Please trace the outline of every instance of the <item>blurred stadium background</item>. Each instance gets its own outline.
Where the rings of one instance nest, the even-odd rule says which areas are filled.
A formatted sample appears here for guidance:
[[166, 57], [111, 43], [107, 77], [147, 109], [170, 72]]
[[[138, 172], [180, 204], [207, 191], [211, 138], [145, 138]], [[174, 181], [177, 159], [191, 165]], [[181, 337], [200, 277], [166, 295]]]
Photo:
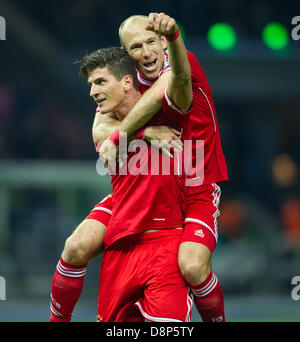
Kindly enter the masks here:
[[[195, 53], [206, 73], [213, 91], [230, 178], [228, 183], [222, 185], [221, 212], [219, 227], [219, 242], [213, 259], [214, 269], [224, 290], [228, 321], [300, 321], [300, 302], [291, 299], [292, 277], [300, 274], [300, 188], [299, 177], [300, 155], [300, 42], [292, 39], [292, 18], [300, 14], [299, 1], [257, 0], [246, 2], [235, 0], [226, 1], [172, 0], [146, 2], [113, 0], [76, 0], [70, 1], [0, 0], [0, 14], [6, 21], [6, 40], [1, 40], [0, 105], [0, 274], [6, 281], [6, 300], [0, 300], [0, 321], [47, 321], [49, 316], [49, 296], [52, 277], [65, 240], [95, 204], [111, 190], [109, 178], [96, 175], [96, 156], [90, 132], [96, 105], [89, 99], [87, 83], [78, 77], [78, 65], [73, 64], [86, 53], [101, 47], [119, 45], [117, 32], [120, 22], [130, 15], [164, 11], [174, 17], [180, 25], [188, 49]], [[83, 292], [75, 311], [74, 320], [95, 321], [99, 259], [89, 265]], [[200, 320], [195, 311], [192, 319]]]

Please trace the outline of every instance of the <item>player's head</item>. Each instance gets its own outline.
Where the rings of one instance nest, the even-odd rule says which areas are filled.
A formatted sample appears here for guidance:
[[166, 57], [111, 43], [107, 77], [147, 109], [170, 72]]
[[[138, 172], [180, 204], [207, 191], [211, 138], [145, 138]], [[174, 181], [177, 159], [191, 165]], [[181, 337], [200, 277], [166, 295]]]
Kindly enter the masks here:
[[131, 58], [123, 48], [117, 47], [110, 47], [97, 50], [83, 57], [81, 61], [80, 71], [79, 74], [84, 77], [88, 77], [88, 82], [90, 86], [90, 96], [97, 102], [102, 114], [110, 112], [116, 112], [123, 104], [126, 99], [129, 92], [138, 92], [138, 84], [135, 66]]
[[162, 70], [164, 62], [164, 52], [165, 42], [164, 38], [152, 31], [148, 30], [145, 28], [148, 22], [148, 17], [141, 15], [133, 15], [121, 23], [119, 30], [119, 36], [121, 44], [133, 59], [137, 68], [143, 76], [149, 79], [154, 79], [158, 77], [160, 71]]

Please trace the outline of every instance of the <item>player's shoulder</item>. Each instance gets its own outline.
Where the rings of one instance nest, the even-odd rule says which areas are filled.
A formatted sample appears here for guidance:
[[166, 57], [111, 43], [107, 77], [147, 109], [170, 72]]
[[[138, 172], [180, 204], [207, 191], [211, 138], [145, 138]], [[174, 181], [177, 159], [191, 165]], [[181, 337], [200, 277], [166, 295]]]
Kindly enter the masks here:
[[187, 51], [187, 55], [190, 57], [192, 57], [196, 58], [195, 54], [192, 52], [188, 50], [185, 51]]
[[195, 66], [201, 67], [199, 62], [198, 59], [194, 53], [188, 50], [187, 49], [187, 54], [189, 62], [192, 65], [190, 66], [194, 66], [197, 67]]
[[198, 60], [198, 59], [195, 54], [190, 51], [187, 50], [187, 54], [191, 69], [192, 73], [192, 80], [193, 84], [199, 84], [207, 81], [205, 73]]

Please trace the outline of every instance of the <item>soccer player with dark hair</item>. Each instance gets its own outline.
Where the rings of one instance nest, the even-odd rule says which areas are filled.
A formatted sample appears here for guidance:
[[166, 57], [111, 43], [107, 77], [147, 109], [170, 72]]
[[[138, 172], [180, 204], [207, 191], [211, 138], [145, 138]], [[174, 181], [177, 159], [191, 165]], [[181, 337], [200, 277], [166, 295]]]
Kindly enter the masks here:
[[[112, 175], [114, 195], [112, 215], [105, 236], [105, 252], [101, 263], [98, 319], [105, 321], [142, 321], [146, 318], [155, 321], [189, 321], [191, 316], [192, 299], [188, 288], [180, 273], [177, 260], [178, 247], [181, 239], [185, 200], [184, 176], [179, 176], [171, 171], [170, 175], [134, 173]], [[120, 72], [120, 66], [112, 56], [111, 49], [101, 49], [85, 57], [82, 61], [81, 74], [87, 75], [91, 89], [90, 94], [101, 109], [101, 114], [113, 113], [118, 120], [122, 120], [142, 95], [134, 87], [136, 75], [135, 68], [129, 75], [128, 67]], [[155, 125], [171, 125], [181, 132], [182, 137], [189, 138], [188, 111], [177, 108], [168, 96], [174, 86], [178, 86], [175, 78], [169, 84], [163, 100], [164, 112], [158, 113], [151, 123]], [[60, 311], [61, 304], [57, 296], [56, 280], [52, 283], [52, 314], [61, 318], [71, 315]], [[186, 81], [181, 83], [184, 108], [190, 109], [192, 100], [191, 81], [187, 76]], [[150, 161], [152, 150], [148, 144], [144, 146], [142, 167]], [[186, 55], [181, 61], [181, 67], [189, 75], [190, 69]], [[119, 48], [119, 58], [128, 53], [123, 49]], [[175, 157], [170, 168], [174, 170]], [[132, 153], [127, 159], [133, 159]], [[103, 59], [105, 67], [101, 67]], [[160, 154], [160, 158], [168, 158]], [[67, 264], [66, 269], [72, 269]], [[183, 43], [180, 47], [185, 49]]]
[[[159, 173], [154, 175], [148, 168], [155, 153], [162, 159], [169, 159], [157, 151], [153, 151], [148, 143], [140, 147], [139, 153], [142, 157], [139, 161], [139, 166], [134, 162], [125, 174], [124, 167], [118, 164], [116, 174], [111, 175], [113, 190], [113, 206], [112, 215], [104, 239], [105, 250], [101, 263], [99, 290], [98, 320], [120, 322], [151, 320], [165, 322], [190, 321], [192, 300], [188, 287], [182, 277], [177, 263], [177, 251], [181, 240], [185, 201], [184, 175], [175, 174], [177, 159], [171, 159], [170, 173], [165, 175], [161, 167]], [[101, 49], [83, 58], [81, 73], [87, 74], [88, 82], [91, 87], [90, 94], [98, 104], [102, 113], [114, 113], [119, 120], [123, 120], [141, 96], [140, 92], [135, 88], [136, 71], [123, 66], [123, 63], [118, 64], [118, 54], [121, 62], [124, 54], [128, 55], [128, 59], [134, 65], [126, 51], [121, 48], [114, 49]], [[163, 109], [152, 120], [152, 124], [162, 124], [171, 125], [182, 132], [182, 138], [190, 139], [188, 117], [190, 112], [169, 104], [169, 94], [176, 85], [176, 75], [169, 83], [163, 101]], [[181, 84], [184, 108], [190, 109], [192, 101], [191, 80]], [[188, 60], [181, 59], [182, 72], [186, 71], [188, 77], [190, 72]], [[138, 152], [130, 152], [127, 157], [128, 165], [134, 159]], [[95, 63], [94, 55], [102, 63]], [[120, 53], [111, 54], [111, 50], [115, 51]], [[102, 60], [106, 61], [103, 68]]]

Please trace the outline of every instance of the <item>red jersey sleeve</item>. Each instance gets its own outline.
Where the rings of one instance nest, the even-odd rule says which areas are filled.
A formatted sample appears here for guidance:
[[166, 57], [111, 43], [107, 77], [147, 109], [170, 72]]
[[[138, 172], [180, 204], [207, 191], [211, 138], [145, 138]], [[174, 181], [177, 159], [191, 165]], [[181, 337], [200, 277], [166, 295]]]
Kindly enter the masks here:
[[203, 86], [204, 84], [208, 86], [208, 82], [205, 74], [204, 71], [200, 65], [198, 60], [196, 56], [192, 53], [189, 51], [187, 51], [187, 54], [191, 69], [192, 77], [192, 81], [193, 87]]
[[105, 225], [106, 226], [108, 226], [112, 213], [112, 208], [113, 194], [109, 194], [109, 195], [105, 197], [102, 201], [95, 205], [94, 207], [89, 214], [85, 219], [91, 219], [96, 220]]
[[178, 114], [183, 115], [189, 115], [192, 110], [192, 103], [189, 109], [185, 110], [179, 109], [174, 103], [168, 95], [167, 90], [165, 90], [163, 101], [162, 109], [164, 113], [173, 113], [176, 117]]

